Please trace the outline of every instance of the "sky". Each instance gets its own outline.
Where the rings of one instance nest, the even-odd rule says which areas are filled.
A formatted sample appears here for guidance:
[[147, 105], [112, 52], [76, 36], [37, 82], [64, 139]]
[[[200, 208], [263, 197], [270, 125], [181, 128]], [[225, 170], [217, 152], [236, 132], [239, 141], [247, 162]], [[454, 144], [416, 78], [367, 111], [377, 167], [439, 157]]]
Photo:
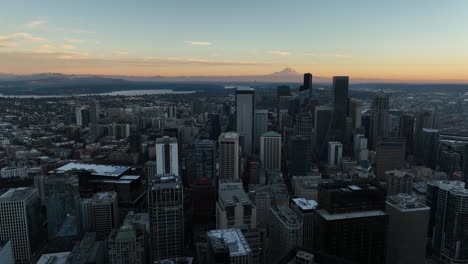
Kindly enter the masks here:
[[246, 75], [269, 74], [289, 66], [299, 72], [310, 72], [318, 76], [348, 75], [357, 78], [370, 78], [406, 81], [435, 81], [468, 82], [468, 1], [464, 0], [352, 0], [282, 0], [241, 0], [231, 1], [209, 0], [137, 0], [133, 1], [109, 0], [66, 0], [16, 1], [0, 0], [0, 73], [24, 74], [50, 72], [73, 74], [139, 75], [185, 76], [194, 75], [216, 76], [221, 75]]

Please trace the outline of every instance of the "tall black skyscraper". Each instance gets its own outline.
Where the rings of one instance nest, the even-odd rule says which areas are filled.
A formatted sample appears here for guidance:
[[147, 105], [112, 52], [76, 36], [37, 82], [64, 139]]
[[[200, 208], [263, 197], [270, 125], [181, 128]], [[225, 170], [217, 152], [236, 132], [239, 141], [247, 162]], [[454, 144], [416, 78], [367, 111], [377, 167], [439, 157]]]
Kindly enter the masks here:
[[333, 79], [333, 105], [334, 109], [333, 116], [333, 121], [332, 125], [334, 137], [338, 140], [342, 140], [344, 135], [347, 112], [348, 92], [349, 80], [349, 76], [334, 76]]
[[309, 98], [312, 98], [312, 74], [310, 73], [305, 73], [304, 76], [304, 82], [301, 91], [305, 91], [308, 90], [309, 92]]
[[406, 140], [406, 150], [407, 154], [412, 154], [413, 152], [414, 143], [413, 139], [415, 126], [415, 119], [413, 115], [409, 114], [404, 114], [400, 116], [399, 133], [399, 137], [405, 138]]

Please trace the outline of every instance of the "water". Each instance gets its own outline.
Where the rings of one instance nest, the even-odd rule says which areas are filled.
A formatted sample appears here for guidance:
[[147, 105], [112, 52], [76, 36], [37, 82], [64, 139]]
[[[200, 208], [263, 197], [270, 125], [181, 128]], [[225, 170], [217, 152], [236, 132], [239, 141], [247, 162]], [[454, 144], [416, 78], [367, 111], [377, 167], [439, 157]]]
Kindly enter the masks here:
[[61, 95], [6, 95], [0, 94], [0, 97], [13, 98], [49, 98], [66, 97], [89, 96], [135, 96], [146, 95], [178, 94], [191, 94], [197, 91], [175, 91], [168, 89], [161, 89], [159, 90], [136, 90], [116, 91], [107, 93], [89, 94], [83, 94]]

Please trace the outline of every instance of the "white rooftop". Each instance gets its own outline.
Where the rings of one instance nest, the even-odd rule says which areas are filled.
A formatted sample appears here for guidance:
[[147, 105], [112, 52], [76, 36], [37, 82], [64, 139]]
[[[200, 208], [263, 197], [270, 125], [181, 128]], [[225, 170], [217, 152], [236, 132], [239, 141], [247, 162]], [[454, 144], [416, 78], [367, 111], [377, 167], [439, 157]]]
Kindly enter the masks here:
[[129, 170], [129, 167], [123, 166], [100, 165], [98, 164], [90, 164], [76, 163], [72, 162], [67, 164], [52, 171], [50, 172], [55, 173], [64, 173], [70, 171], [79, 170], [83, 170], [91, 172], [92, 175], [101, 176], [103, 176], [118, 177], [124, 173], [128, 170]]
[[214, 230], [208, 231], [208, 237], [216, 237], [224, 240], [225, 245], [229, 248], [230, 254], [231, 257], [236, 256], [240, 256], [250, 254], [251, 250], [242, 232], [238, 229], [224, 229], [220, 230]]
[[70, 252], [58, 252], [60, 253], [45, 254], [41, 256], [41, 257], [36, 264], [66, 264], [69, 256], [72, 253]]
[[324, 219], [329, 221], [338, 220], [342, 220], [356, 218], [362, 218], [369, 217], [382, 216], [386, 215], [386, 213], [380, 210], [371, 211], [367, 211], [353, 212], [347, 213], [331, 214], [326, 211], [327, 210], [319, 209], [321, 210], [317, 210], [317, 211]]
[[302, 198], [294, 198], [292, 199], [295, 204], [303, 210], [312, 210], [317, 208], [318, 204], [315, 200], [309, 200]]

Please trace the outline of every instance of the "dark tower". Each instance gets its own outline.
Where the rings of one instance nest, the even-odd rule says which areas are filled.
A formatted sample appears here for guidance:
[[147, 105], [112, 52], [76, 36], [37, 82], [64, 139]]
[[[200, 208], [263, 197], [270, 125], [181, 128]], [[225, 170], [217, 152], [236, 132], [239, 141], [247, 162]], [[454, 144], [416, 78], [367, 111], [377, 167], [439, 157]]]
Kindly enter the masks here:
[[347, 112], [349, 77], [347, 76], [334, 76], [333, 79], [333, 108], [334, 106], [332, 129], [333, 127], [333, 135], [337, 140], [342, 141], [344, 135]]

